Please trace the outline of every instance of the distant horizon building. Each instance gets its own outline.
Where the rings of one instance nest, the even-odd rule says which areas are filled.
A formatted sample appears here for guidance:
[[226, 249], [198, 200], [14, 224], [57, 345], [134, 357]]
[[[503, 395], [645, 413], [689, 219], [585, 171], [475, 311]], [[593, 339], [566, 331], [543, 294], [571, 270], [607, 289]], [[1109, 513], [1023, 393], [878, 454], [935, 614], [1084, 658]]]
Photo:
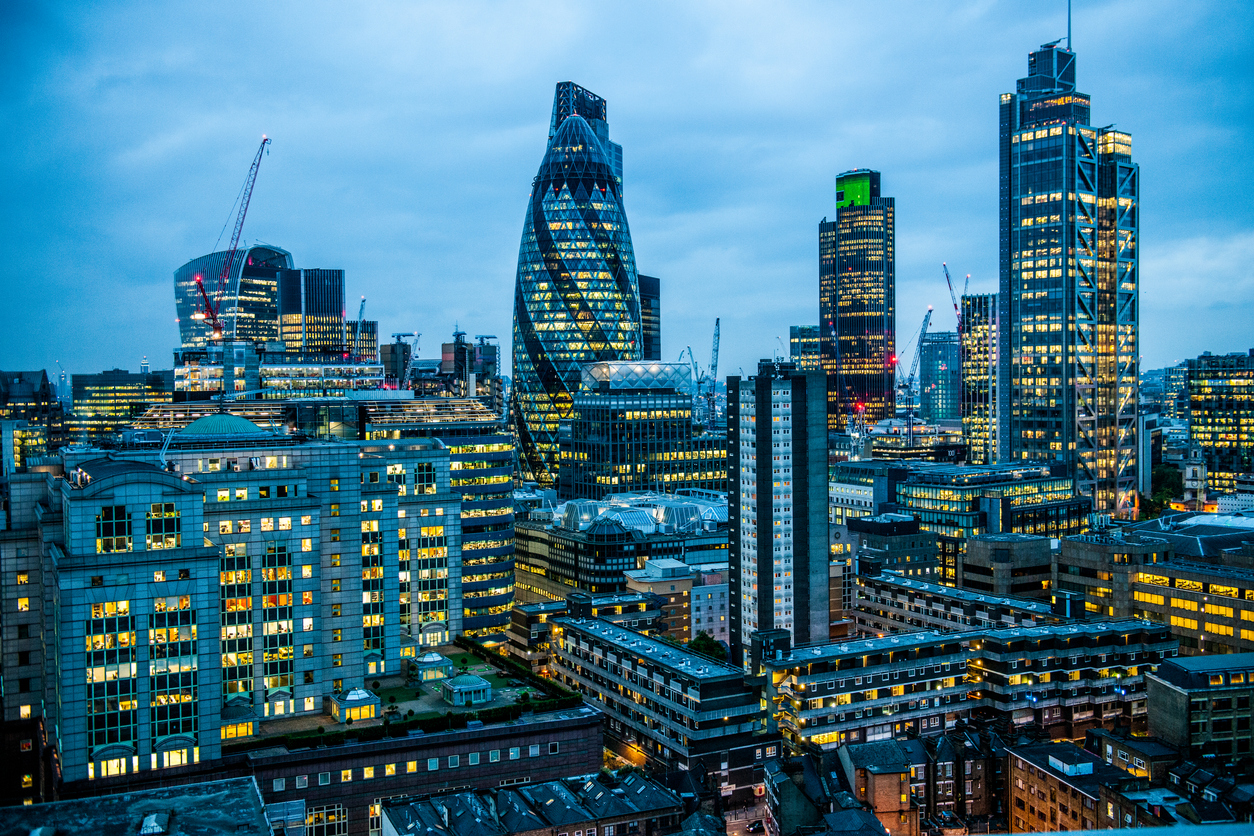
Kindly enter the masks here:
[[973, 464], [993, 464], [1000, 461], [1001, 446], [999, 442], [997, 412], [998, 404], [997, 387], [998, 383], [999, 317], [998, 294], [978, 294], [962, 296], [961, 372], [962, 386], [960, 409], [964, 442], [968, 448], [968, 461]]
[[172, 369], [153, 372], [132, 373], [126, 370], [116, 368], [95, 374], [73, 374], [72, 379], [73, 416], [71, 420], [71, 432], [77, 440], [96, 441], [115, 434], [127, 427], [150, 406], [157, 403], [171, 403], [174, 393], [174, 373]]
[[932, 332], [923, 334], [919, 369], [920, 416], [924, 422], [961, 421], [962, 357], [959, 335], [955, 332]]
[[836, 176], [836, 220], [820, 222], [820, 326], [822, 338], [822, 364], [827, 376], [828, 429], [845, 431], [851, 415], [868, 425], [895, 415], [895, 198], [881, 196], [880, 172], [859, 168]]
[[1005, 461], [1058, 461], [1076, 473], [1081, 493], [1091, 498], [1096, 511], [1131, 513], [1137, 488], [1139, 168], [1131, 159], [1131, 136], [1125, 132], [1092, 127], [1090, 98], [1076, 90], [1076, 54], [1068, 48], [1049, 43], [1029, 55], [1029, 74], [1017, 82], [1016, 91], [1000, 97], [1000, 353], [998, 417]]
[[[300, 272], [294, 268], [291, 253], [271, 245], [256, 245], [237, 249], [229, 277], [223, 287], [219, 313], [225, 338], [269, 342], [279, 340], [280, 287], [299, 280]], [[230, 251], [219, 251], [190, 260], [174, 272], [175, 298], [181, 345], [185, 349], [203, 348], [208, 341], [211, 330], [209, 321], [195, 316], [204, 313], [204, 304], [195, 278], [201, 277], [206, 292], [212, 299], [217, 291], [219, 278]]]
[[660, 279], [638, 274], [642, 331], [642, 359], [648, 361], [662, 361], [660, 285]]
[[1238, 476], [1254, 472], [1254, 348], [1245, 353], [1237, 352], [1224, 355], [1205, 354], [1187, 361], [1187, 395], [1190, 441], [1199, 448], [1206, 466], [1210, 486], [1215, 492], [1235, 490]]
[[570, 81], [557, 84], [548, 145], [530, 194], [517, 269], [514, 312], [511, 422], [518, 440], [518, 469], [521, 479], [550, 487], [557, 481], [560, 453], [558, 439], [559, 423], [570, 416], [584, 363], [641, 359], [643, 344], [639, 282], [627, 219], [622, 202], [622, 147], [609, 140], [605, 100]]
[[786, 630], [793, 646], [827, 641], [829, 634], [829, 536], [828, 523], [827, 402], [824, 374], [799, 370], [791, 363], [761, 360], [755, 377], [728, 376], [728, 430], [729, 622], [730, 664], [749, 668], [754, 634]]
[[821, 341], [821, 329], [817, 326], [795, 326], [790, 326], [790, 336], [789, 345], [791, 361], [799, 368], [808, 371], [822, 369]]

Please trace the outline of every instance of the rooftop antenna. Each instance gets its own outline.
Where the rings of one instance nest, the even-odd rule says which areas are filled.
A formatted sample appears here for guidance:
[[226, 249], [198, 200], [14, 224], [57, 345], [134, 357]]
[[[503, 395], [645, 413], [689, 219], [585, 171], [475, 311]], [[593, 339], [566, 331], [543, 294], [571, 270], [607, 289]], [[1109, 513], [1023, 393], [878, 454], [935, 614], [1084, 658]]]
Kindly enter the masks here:
[[1071, 0], [1067, 0], [1067, 47], [1068, 51], [1072, 51], [1071, 33], [1072, 5]]

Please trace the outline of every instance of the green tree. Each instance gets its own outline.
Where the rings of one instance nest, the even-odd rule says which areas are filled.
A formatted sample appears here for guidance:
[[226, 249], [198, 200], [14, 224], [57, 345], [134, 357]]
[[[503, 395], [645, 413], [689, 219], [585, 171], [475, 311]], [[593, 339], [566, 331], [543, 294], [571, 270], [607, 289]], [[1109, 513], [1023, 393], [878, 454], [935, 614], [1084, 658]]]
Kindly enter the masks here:
[[689, 649], [720, 661], [727, 661], [727, 651], [723, 644], [717, 641], [706, 631], [700, 631], [697, 636], [690, 641], [688, 645]]

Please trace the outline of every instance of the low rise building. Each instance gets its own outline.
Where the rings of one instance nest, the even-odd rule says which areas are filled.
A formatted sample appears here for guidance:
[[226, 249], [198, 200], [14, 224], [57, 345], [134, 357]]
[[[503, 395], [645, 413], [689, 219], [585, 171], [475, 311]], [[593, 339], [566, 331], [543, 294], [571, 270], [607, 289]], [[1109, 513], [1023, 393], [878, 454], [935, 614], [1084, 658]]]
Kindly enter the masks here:
[[560, 836], [574, 832], [628, 836], [657, 836], [675, 831], [684, 817], [683, 800], [663, 786], [633, 772], [620, 781], [604, 773], [599, 775], [581, 775], [557, 780], [512, 785], [431, 795], [421, 799], [389, 799], [382, 802], [381, 829], [382, 836], [408, 836], [419, 832], [436, 836], [474, 836], [478, 834], [542, 836]]
[[698, 564], [693, 566], [695, 578], [692, 593], [692, 616], [691, 639], [703, 632], [715, 640], [725, 643], [729, 642], [729, 601], [728, 566], [724, 564]]
[[549, 601], [514, 605], [510, 621], [505, 652], [530, 665], [534, 673], [547, 674], [550, 649], [551, 619], [565, 615], [603, 619], [646, 635], [652, 635], [660, 629], [663, 622], [661, 599], [650, 593], [629, 592], [619, 593], [596, 593], [573, 592], [563, 601]]
[[1134, 736], [1121, 729], [1111, 730], [1098, 728], [1089, 730], [1086, 734], [1084, 748], [1097, 756], [1109, 765], [1117, 766], [1135, 777], [1149, 778], [1152, 784], [1161, 785], [1166, 782], [1168, 771], [1182, 760], [1180, 751], [1159, 738], [1144, 736]]
[[902, 734], [927, 734], [954, 727], [958, 720], [976, 716], [998, 718], [1014, 727], [1035, 723], [1056, 736], [1079, 737], [1089, 728], [1123, 722], [1143, 731], [1146, 724], [1145, 677], [1148, 668], [1174, 653], [1177, 646], [1164, 626], [1132, 619], [1094, 623], [976, 630], [959, 633], [922, 632], [789, 649], [785, 640], [763, 645], [755, 669], [763, 673], [769, 728], [777, 728], [792, 751], [830, 751], [841, 745], [891, 739]]
[[552, 619], [552, 678], [583, 694], [586, 700], [606, 711], [609, 743], [623, 757], [661, 769], [705, 770], [734, 804], [749, 801], [759, 777], [754, 774], [762, 746], [757, 689], [747, 684], [741, 670], [598, 619], [564, 617]]
[[656, 558], [645, 561], [643, 568], [625, 571], [627, 590], [655, 595], [662, 599], [662, 605], [664, 626], [661, 634], [682, 642], [692, 638], [692, 607], [694, 572], [687, 564], [672, 558]]
[[1251, 751], [1251, 699], [1254, 695], [1254, 653], [1242, 653], [1174, 658], [1166, 661], [1147, 677], [1149, 704], [1149, 732], [1190, 758], [1209, 756], [1224, 758], [1247, 756]]
[[882, 635], [927, 630], [950, 632], [1017, 626], [1032, 627], [1066, 622], [1071, 619], [1055, 614], [1050, 604], [1043, 601], [988, 594], [907, 578], [895, 572], [882, 572], [875, 575], [862, 575], [857, 578], [857, 604], [855, 619], [858, 631], [864, 635]]
[[918, 836], [920, 831], [921, 805], [926, 808], [926, 799], [920, 799], [912, 789], [913, 778], [921, 778], [926, 761], [913, 763], [907, 745], [910, 741], [885, 740], [878, 742], [846, 745], [838, 748], [836, 752], [844, 776], [856, 799], [869, 807], [890, 836]]
[[1103, 803], [1106, 787], [1134, 790], [1144, 786], [1142, 779], [1133, 778], [1121, 769], [1103, 763], [1101, 759], [1068, 742], [1009, 747], [1009, 801], [1010, 833], [1053, 832], [1064, 830], [1095, 830], [1123, 825], [1114, 823]]
[[934, 532], [921, 530], [919, 521], [908, 514], [886, 514], [849, 519], [843, 527], [852, 550], [852, 557], [859, 573], [866, 571], [873, 573], [884, 570], [897, 572], [904, 576], [921, 580], [939, 580], [937, 538]]
[[1051, 538], [1039, 535], [1008, 532], [1004, 533], [978, 535], [968, 538], [966, 550], [957, 554], [957, 570], [956, 585], [964, 589], [993, 595], [1048, 600], [1049, 596], [1053, 560]]

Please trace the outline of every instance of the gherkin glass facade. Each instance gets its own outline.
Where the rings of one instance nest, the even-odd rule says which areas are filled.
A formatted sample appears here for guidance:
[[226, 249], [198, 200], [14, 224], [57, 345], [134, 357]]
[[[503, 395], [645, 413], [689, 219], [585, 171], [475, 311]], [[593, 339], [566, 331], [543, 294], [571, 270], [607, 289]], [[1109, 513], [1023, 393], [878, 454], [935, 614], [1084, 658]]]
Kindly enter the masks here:
[[513, 383], [510, 417], [518, 440], [519, 476], [546, 486], [555, 485], [559, 460], [558, 425], [570, 416], [584, 363], [641, 359], [642, 341], [638, 279], [629, 229], [622, 201], [621, 150], [608, 139], [604, 100], [569, 82], [559, 83], [548, 147], [532, 188], [521, 242], [516, 281], [513, 338]]

